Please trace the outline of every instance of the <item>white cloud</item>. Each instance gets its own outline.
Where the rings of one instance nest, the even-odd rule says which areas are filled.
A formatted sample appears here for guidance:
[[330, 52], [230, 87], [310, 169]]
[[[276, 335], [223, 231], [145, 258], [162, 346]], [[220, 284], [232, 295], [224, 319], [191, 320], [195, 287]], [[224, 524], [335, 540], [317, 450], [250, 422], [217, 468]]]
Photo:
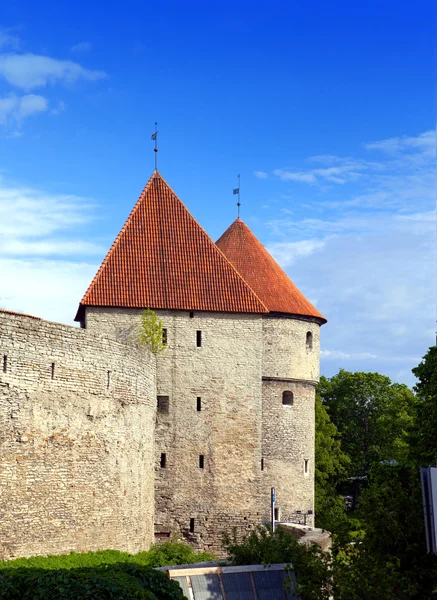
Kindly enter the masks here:
[[326, 241], [314, 239], [305, 240], [294, 242], [272, 243], [267, 246], [267, 249], [278, 262], [284, 267], [290, 266], [292, 264], [299, 258], [306, 257], [311, 255], [323, 249]]
[[92, 220], [91, 211], [93, 207], [89, 200], [74, 195], [60, 194], [51, 194], [28, 187], [10, 184], [0, 178], [0, 235], [2, 239], [42, 238], [58, 232], [67, 230], [78, 225], [84, 225]]
[[0, 258], [0, 271], [2, 275], [0, 283], [0, 307], [41, 317], [52, 321], [56, 321], [72, 325], [79, 302], [98, 268], [98, 264], [90, 264], [86, 262], [60, 261], [33, 259], [14, 260]]
[[91, 51], [92, 47], [92, 43], [85, 41], [77, 43], [70, 48], [70, 51], [76, 53], [82, 53]]
[[14, 32], [15, 30], [12, 28], [0, 28], [0, 48], [5, 48], [7, 47], [13, 50], [17, 50], [20, 46], [20, 41], [18, 37]]
[[320, 354], [322, 358], [333, 359], [357, 360], [377, 359], [378, 357], [377, 355], [366, 352], [353, 354], [347, 353], [341, 351], [329, 350], [321, 350]]
[[96, 81], [107, 77], [106, 72], [95, 70], [88, 70], [75, 62], [67, 60], [58, 60], [50, 57], [28, 53], [24, 54], [4, 54], [0, 55], [0, 75], [11, 85], [22, 89], [26, 91], [39, 87], [44, 87], [49, 84], [63, 83], [68, 84], [72, 84], [81, 79], [92, 81]]
[[[436, 272], [435, 153], [435, 132], [426, 132], [415, 137], [401, 136], [366, 145], [366, 151], [380, 154], [379, 162], [328, 155], [310, 158], [319, 166], [305, 171], [284, 170], [290, 191], [295, 198], [299, 197], [293, 190], [293, 180], [319, 183], [333, 176], [353, 182], [353, 193], [339, 186], [321, 189], [317, 194], [301, 202], [292, 200], [293, 213], [270, 221], [268, 225], [273, 236], [267, 246], [309, 300], [317, 298], [317, 306], [328, 319], [328, 324], [322, 327], [322, 373], [331, 376], [344, 366], [350, 370], [369, 370], [381, 372], [412, 385], [414, 381], [411, 371], [435, 340]], [[326, 170], [347, 165], [351, 168], [341, 173]], [[350, 180], [350, 172], [366, 174]]]
[[[36, 315], [52, 320], [71, 323], [80, 300], [96, 271], [98, 265], [90, 263], [89, 256], [98, 254], [98, 264], [105, 253], [106, 244], [100, 246], [86, 230], [94, 219], [93, 206], [88, 199], [66, 194], [53, 194], [27, 187], [12, 184], [0, 179], [0, 307]], [[85, 256], [85, 260], [78, 260], [77, 256]]]
[[266, 172], [262, 171], [254, 171], [254, 176], [260, 179], [266, 179], [268, 178], [268, 174]]
[[48, 107], [48, 100], [42, 96], [33, 94], [28, 94], [20, 97], [14, 94], [11, 94], [7, 96], [0, 97], [0, 125], [15, 125], [20, 124], [23, 119], [36, 114], [47, 111]]
[[395, 137], [380, 141], [369, 143], [363, 146], [368, 150], [379, 150], [389, 154], [396, 154], [416, 151], [426, 155], [427, 157], [435, 159], [436, 153], [436, 133], [432, 129], [414, 137], [406, 136]]

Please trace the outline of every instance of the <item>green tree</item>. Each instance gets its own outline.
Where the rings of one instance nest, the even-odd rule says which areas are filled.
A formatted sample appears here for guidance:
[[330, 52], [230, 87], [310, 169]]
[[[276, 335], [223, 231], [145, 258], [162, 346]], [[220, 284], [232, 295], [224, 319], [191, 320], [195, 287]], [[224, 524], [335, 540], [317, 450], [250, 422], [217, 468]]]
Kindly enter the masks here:
[[354, 545], [347, 544], [337, 550], [334, 571], [335, 591], [334, 596], [336, 600], [360, 600], [364, 598], [375, 600], [428, 600], [437, 598], [437, 560], [435, 556], [426, 554], [425, 535], [420, 483], [418, 469], [409, 465], [394, 465], [375, 463], [371, 469], [369, 485], [363, 492], [358, 505], [358, 515], [364, 528], [364, 536], [356, 539]]
[[367, 475], [373, 463], [377, 461], [404, 461], [408, 453], [408, 433], [414, 422], [416, 397], [406, 385], [394, 383], [387, 377], [376, 373], [351, 373], [341, 369], [338, 374], [329, 379], [321, 377], [318, 390], [323, 402], [329, 409], [330, 417], [340, 432], [343, 450], [351, 459], [349, 472], [351, 476], [356, 477]]
[[163, 324], [154, 311], [150, 309], [143, 310], [140, 325], [137, 332], [137, 342], [141, 345], [147, 348], [154, 354], [158, 354], [167, 351], [167, 343], [164, 334]]
[[414, 461], [422, 466], [435, 465], [437, 458], [437, 347], [435, 346], [430, 348], [420, 364], [413, 371], [414, 375], [418, 378], [418, 382], [414, 388], [418, 399], [416, 408], [417, 408], [416, 426], [413, 432], [411, 442], [411, 456]]
[[315, 526], [335, 532], [345, 521], [345, 504], [343, 498], [337, 493], [337, 488], [344, 479], [350, 463], [349, 457], [342, 451], [339, 434], [337, 428], [331, 421], [327, 409], [322, 403], [321, 397], [317, 395], [315, 406]]

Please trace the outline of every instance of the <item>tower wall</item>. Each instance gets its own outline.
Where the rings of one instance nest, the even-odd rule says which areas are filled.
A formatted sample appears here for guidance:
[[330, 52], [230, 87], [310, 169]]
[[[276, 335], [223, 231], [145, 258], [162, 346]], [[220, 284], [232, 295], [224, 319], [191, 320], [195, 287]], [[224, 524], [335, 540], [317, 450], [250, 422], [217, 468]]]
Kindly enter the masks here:
[[13, 315], [0, 311], [0, 508], [1, 517], [0, 558], [113, 548], [133, 552], [147, 549], [153, 540], [154, 502], [154, 434], [156, 391], [154, 358], [146, 351], [95, 335], [89, 331], [24, 316]]
[[[263, 460], [262, 483], [262, 505], [266, 507], [271, 486], [275, 488], [280, 521], [295, 521], [299, 519], [298, 510], [302, 515], [314, 510], [314, 416], [315, 388], [319, 375], [319, 325], [313, 322], [291, 318], [265, 316], [263, 320], [263, 399], [262, 456]], [[313, 518], [310, 514], [306, 519], [307, 524], [313, 524]], [[268, 513], [263, 513], [263, 518], [268, 518]]]
[[[157, 359], [157, 394], [168, 398], [168, 411], [158, 411], [156, 426], [156, 529], [160, 537], [177, 532], [199, 547], [219, 552], [223, 532], [231, 533], [234, 527], [241, 533], [245, 533], [260, 521], [260, 500], [262, 409], [262, 319], [259, 315], [195, 312], [191, 319], [188, 311], [156, 311], [167, 331], [168, 348], [167, 355], [159, 355]], [[139, 323], [142, 310], [87, 308], [87, 327], [124, 338]], [[197, 331], [201, 331], [201, 347], [197, 346]], [[199, 467], [199, 456], [204, 456], [204, 468]], [[165, 467], [161, 466], [161, 454], [165, 454]], [[197, 410], [199, 397], [201, 411]]]

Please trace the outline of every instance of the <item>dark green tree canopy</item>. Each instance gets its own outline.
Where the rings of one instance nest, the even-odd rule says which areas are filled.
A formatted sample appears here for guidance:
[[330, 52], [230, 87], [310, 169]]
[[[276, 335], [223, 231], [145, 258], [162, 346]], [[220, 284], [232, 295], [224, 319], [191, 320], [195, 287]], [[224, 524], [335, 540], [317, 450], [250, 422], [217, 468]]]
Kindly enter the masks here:
[[329, 379], [321, 377], [318, 391], [324, 404], [328, 407], [331, 419], [341, 433], [342, 449], [351, 459], [349, 474], [354, 477], [367, 475], [372, 464], [376, 461], [403, 461], [408, 451], [408, 432], [414, 420], [416, 398], [412, 391], [405, 385], [391, 382], [388, 377], [375, 373], [351, 373], [341, 369], [338, 374]]

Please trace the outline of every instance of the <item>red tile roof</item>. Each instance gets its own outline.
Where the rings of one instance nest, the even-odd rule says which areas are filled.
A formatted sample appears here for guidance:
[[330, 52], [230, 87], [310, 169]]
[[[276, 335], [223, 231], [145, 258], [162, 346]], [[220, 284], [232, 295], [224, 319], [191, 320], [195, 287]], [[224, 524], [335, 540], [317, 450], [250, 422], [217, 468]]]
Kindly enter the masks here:
[[246, 313], [264, 313], [269, 312], [262, 302], [196, 221], [159, 173], [155, 171], [144, 189], [125, 224], [112, 246], [82, 300], [75, 320], [81, 320], [85, 306], [96, 306], [188, 310]]
[[223, 234], [216, 243], [218, 246], [271, 312], [285, 313], [313, 317], [326, 321], [322, 314], [307, 300], [242, 220], [238, 218]]

